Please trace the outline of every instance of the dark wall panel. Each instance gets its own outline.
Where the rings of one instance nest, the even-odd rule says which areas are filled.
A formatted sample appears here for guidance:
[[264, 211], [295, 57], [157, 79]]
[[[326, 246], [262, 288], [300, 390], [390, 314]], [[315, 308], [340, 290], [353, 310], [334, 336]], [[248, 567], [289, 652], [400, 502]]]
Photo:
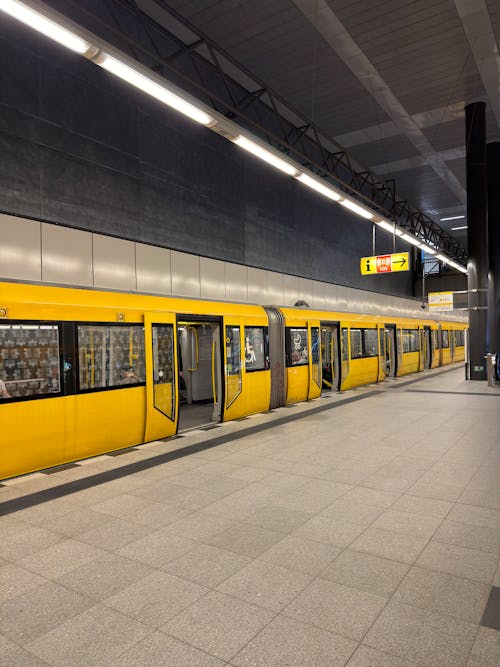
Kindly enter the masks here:
[[[6, 21], [0, 45], [0, 59], [9, 66], [0, 70], [0, 211], [7, 212], [225, 260], [329, 282], [409, 296], [413, 289], [413, 274], [363, 278], [359, 274], [359, 257], [372, 254], [372, 226], [254, 158], [224, 139], [150, 100], [99, 68]], [[376, 246], [380, 252], [393, 250], [389, 238]]]

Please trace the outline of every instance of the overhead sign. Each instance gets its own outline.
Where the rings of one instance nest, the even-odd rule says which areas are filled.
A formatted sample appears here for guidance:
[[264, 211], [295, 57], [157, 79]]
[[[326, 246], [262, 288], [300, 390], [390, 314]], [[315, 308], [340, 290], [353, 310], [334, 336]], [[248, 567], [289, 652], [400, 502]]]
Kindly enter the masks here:
[[448, 311], [453, 310], [454, 306], [453, 296], [453, 292], [436, 292], [434, 293], [429, 293], [428, 298], [429, 312]]
[[367, 275], [405, 271], [409, 270], [409, 252], [403, 252], [401, 253], [397, 253], [361, 258], [360, 263], [361, 275]]

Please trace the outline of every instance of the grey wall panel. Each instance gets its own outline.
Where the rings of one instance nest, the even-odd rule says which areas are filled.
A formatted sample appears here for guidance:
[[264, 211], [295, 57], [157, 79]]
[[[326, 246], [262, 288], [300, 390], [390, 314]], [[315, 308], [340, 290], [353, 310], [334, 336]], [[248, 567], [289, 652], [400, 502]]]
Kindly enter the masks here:
[[279, 305], [283, 303], [284, 299], [284, 276], [281, 274], [276, 272], [266, 271], [266, 291], [267, 303]]
[[140, 235], [141, 201], [139, 184], [137, 180], [126, 175], [71, 156], [50, 150], [42, 150], [42, 175], [44, 184], [43, 199], [44, 216], [52, 220], [64, 223], [74, 227], [81, 227], [91, 231], [133, 239]]
[[231, 301], [248, 302], [248, 270], [246, 266], [232, 264], [225, 262], [225, 269], [226, 299]]
[[[28, 50], [23, 42], [18, 45], [13, 41], [1, 37], [0, 42], [0, 62], [4, 64], [0, 69], [0, 102], [6, 103], [24, 113], [36, 114], [38, 110], [38, 98], [39, 94], [38, 81], [39, 76], [37, 56]], [[5, 23], [12, 20], [2, 15], [2, 35]], [[25, 28], [26, 33], [31, 32]]]
[[225, 269], [224, 262], [207, 258], [199, 257], [200, 267], [200, 294], [203, 298], [223, 300], [226, 298]]
[[284, 280], [284, 305], [294, 305], [298, 301], [299, 297], [299, 277], [294, 276], [285, 275]]
[[42, 238], [42, 281], [65, 284], [85, 286], [93, 286], [93, 270], [92, 233], [48, 224], [41, 224]]
[[264, 305], [270, 303], [267, 299], [267, 278], [265, 270], [248, 267], [248, 302]]
[[172, 294], [176, 296], [180, 296], [199, 297], [201, 292], [200, 285], [200, 257], [175, 251], [171, 251], [171, 258], [172, 284]]
[[171, 282], [171, 251], [167, 249], [137, 243], [135, 244], [136, 262], [137, 290], [143, 292], [150, 292], [168, 295], [172, 293]]
[[93, 234], [94, 284], [97, 287], [132, 291], [136, 291], [135, 248], [135, 244], [129, 241], [101, 235]]
[[34, 143], [6, 134], [1, 133], [0, 138], [0, 210], [30, 217], [41, 217], [42, 211], [40, 194], [41, 182], [40, 148]]
[[5, 215], [0, 213], [0, 278], [41, 281], [41, 231], [39, 222]]

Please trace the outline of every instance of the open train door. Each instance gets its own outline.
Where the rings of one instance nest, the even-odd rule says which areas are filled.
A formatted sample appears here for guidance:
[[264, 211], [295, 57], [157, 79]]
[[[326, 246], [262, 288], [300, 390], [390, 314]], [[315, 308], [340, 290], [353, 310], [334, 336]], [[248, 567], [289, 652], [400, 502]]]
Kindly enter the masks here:
[[385, 324], [378, 324], [379, 352], [378, 377], [377, 376], [378, 383], [384, 380], [386, 376], [387, 369], [386, 362], [387, 357], [386, 354], [386, 345]]
[[308, 360], [309, 364], [309, 380], [308, 399], [316, 398], [321, 394], [322, 380], [321, 350], [320, 327], [320, 321], [307, 321], [308, 331], [310, 355]]
[[172, 313], [164, 313], [152, 312], [144, 315], [146, 386], [146, 414], [144, 440], [149, 441], [174, 435], [177, 429], [178, 409], [178, 400], [177, 381], [178, 373], [176, 316]]

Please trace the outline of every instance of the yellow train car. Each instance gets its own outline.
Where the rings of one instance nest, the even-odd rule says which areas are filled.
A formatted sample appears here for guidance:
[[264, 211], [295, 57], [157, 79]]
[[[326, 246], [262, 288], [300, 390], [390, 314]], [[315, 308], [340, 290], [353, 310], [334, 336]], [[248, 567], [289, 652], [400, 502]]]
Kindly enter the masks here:
[[260, 306], [233, 304], [11, 283], [0, 284], [0, 378], [6, 386], [2, 402], [2, 437], [0, 447], [0, 479], [64, 463], [175, 434], [178, 429], [235, 418], [268, 409], [270, 400], [270, 375], [267, 344], [267, 314]]
[[0, 479], [46, 468], [176, 434], [180, 430], [198, 428], [320, 396], [323, 391], [341, 391], [464, 360], [466, 324], [335, 312], [320, 310], [243, 304], [14, 283], [0, 283], [0, 402], [2, 437], [0, 444]]

